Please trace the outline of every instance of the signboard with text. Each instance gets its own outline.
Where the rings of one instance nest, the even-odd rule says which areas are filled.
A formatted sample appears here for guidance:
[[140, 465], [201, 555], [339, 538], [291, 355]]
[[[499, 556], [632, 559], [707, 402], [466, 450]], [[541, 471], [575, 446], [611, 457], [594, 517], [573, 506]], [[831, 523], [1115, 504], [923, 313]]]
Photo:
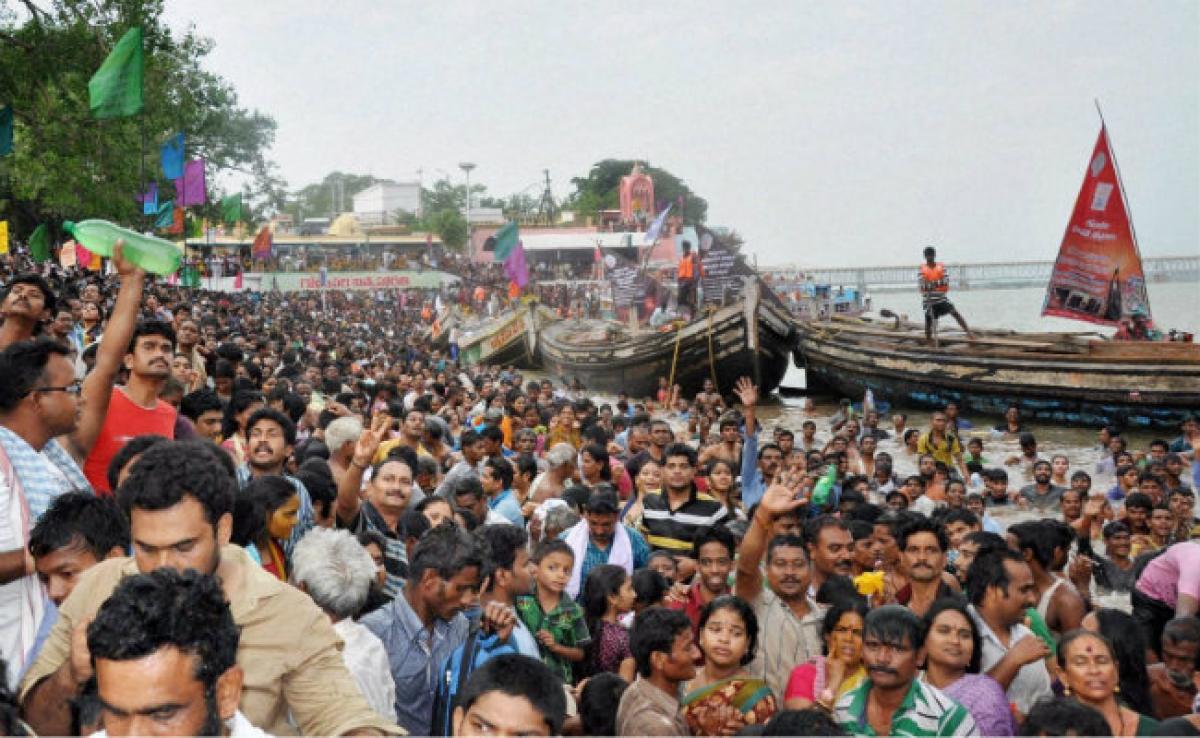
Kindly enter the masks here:
[[260, 289], [276, 289], [283, 292], [318, 290], [341, 290], [366, 291], [396, 289], [434, 289], [460, 281], [458, 277], [441, 271], [422, 271], [408, 270], [383, 272], [328, 272], [323, 275], [318, 273], [281, 272], [271, 273], [247, 273], [247, 283], [261, 285]]

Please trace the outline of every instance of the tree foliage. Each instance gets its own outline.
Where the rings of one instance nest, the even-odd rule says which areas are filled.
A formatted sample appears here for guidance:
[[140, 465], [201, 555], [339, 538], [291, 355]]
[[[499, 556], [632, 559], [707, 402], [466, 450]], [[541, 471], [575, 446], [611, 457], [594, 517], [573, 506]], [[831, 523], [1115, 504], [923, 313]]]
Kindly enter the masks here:
[[292, 215], [294, 222], [299, 223], [305, 218], [335, 217], [342, 212], [353, 211], [353, 195], [382, 180], [371, 175], [352, 174], [335, 171], [325, 176], [320, 182], [306, 186], [289, 197], [286, 204], [282, 209]]
[[[619, 209], [619, 187], [621, 178], [629, 174], [636, 160], [606, 159], [594, 164], [586, 177], [578, 177], [571, 180], [575, 190], [563, 205], [563, 209], [576, 211], [583, 216], [590, 216], [601, 210]], [[659, 202], [655, 204], [656, 212], [660, 203], [664, 208], [667, 203], [676, 203], [673, 214], [680, 215], [678, 197], [683, 196], [683, 218], [686, 225], [702, 225], [706, 221], [708, 204], [706, 200], [692, 192], [684, 181], [668, 171], [639, 160], [643, 171], [652, 177], [654, 183], [655, 197]]]
[[431, 230], [437, 234], [446, 248], [452, 251], [461, 252], [466, 244], [469, 234], [469, 229], [467, 221], [459, 211], [452, 209], [444, 209], [432, 215], [430, 224]]
[[[23, 14], [0, 13], [0, 94], [12, 105], [16, 126], [14, 154], [0, 160], [0, 209], [15, 224], [19, 237], [29, 233], [38, 222], [97, 217], [134, 225], [145, 225], [133, 196], [148, 182], [157, 181], [164, 200], [173, 190], [159, 167], [159, 144], [171, 134], [181, 131], [186, 134], [188, 157], [205, 157], [210, 184], [218, 171], [238, 172], [251, 177], [243, 198], [252, 215], [279, 207], [287, 187], [266, 155], [277, 128], [272, 117], [241, 107], [232, 84], [202, 67], [214, 44], [191, 28], [174, 34], [162, 20], [163, 0], [22, 0]], [[89, 111], [87, 82], [118, 40], [132, 26], [142, 26], [145, 40], [145, 110], [136, 117], [94, 120]], [[215, 216], [220, 195], [210, 186], [210, 205], [200, 212]]]

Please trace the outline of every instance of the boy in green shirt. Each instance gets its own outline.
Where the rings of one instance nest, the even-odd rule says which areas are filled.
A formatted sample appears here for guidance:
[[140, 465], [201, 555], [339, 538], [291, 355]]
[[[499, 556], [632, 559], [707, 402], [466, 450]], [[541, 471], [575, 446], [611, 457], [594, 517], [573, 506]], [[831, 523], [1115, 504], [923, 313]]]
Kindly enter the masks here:
[[544, 663], [548, 666], [568, 684], [573, 684], [573, 664], [583, 661], [590, 637], [582, 608], [565, 593], [574, 566], [574, 553], [566, 542], [559, 540], [547, 540], [538, 546], [531, 560], [536, 565], [534, 593], [517, 597], [514, 604], [518, 615], [538, 641]]

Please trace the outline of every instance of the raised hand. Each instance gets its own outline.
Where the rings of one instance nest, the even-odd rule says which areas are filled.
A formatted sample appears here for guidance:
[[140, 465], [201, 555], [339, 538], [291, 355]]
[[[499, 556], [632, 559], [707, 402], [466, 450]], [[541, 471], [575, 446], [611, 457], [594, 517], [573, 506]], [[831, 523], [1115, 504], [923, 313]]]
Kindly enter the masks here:
[[373, 417], [370, 428], [364, 429], [356, 443], [352, 460], [353, 464], [361, 468], [370, 464], [381, 444], [386, 437], [391, 423], [391, 417], [385, 413], [379, 413]]
[[778, 476], [776, 481], [767, 488], [759, 504], [759, 509], [773, 519], [791, 512], [806, 504], [808, 500], [799, 495], [804, 487], [804, 476], [793, 472], [784, 472]]
[[740, 377], [735, 386], [734, 393], [745, 407], [754, 407], [757, 403], [759, 396], [758, 389], [749, 377]]

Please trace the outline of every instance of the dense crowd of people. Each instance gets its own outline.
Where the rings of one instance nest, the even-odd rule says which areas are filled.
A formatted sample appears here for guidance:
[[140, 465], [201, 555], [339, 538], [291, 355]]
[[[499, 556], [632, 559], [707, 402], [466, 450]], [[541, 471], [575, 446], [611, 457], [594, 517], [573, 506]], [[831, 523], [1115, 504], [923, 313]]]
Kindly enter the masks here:
[[1200, 420], [1186, 419], [1178, 437], [1131, 445], [1119, 427], [1099, 429], [1102, 461], [1089, 469], [1065, 455], [1044, 455], [1016, 407], [992, 429], [975, 429], [951, 404], [920, 429], [845, 400], [831, 418], [813, 416], [796, 429], [763, 423], [760, 391], [746, 378], [725, 377], [689, 398], [665, 385], [657, 398], [602, 397], [506, 367], [460, 366], [429, 334], [434, 294], [213, 293], [154, 283], [117, 252], [109, 274], [0, 262], [0, 656], [0, 728], [8, 734], [87, 735], [994, 735], [1200, 735], [1200, 521], [1195, 516]]

